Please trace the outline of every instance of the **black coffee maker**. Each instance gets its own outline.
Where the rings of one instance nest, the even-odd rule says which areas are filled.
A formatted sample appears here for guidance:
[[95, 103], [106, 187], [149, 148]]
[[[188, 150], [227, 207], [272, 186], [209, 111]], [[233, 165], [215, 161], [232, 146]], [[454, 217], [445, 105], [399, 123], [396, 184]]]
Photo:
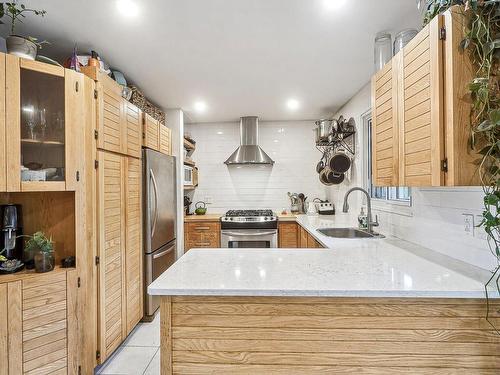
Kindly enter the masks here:
[[10, 204], [0, 206], [1, 230], [0, 235], [0, 250], [5, 248], [5, 251], [1, 254], [8, 259], [14, 259], [23, 260], [23, 238], [21, 237], [22, 233], [22, 205]]

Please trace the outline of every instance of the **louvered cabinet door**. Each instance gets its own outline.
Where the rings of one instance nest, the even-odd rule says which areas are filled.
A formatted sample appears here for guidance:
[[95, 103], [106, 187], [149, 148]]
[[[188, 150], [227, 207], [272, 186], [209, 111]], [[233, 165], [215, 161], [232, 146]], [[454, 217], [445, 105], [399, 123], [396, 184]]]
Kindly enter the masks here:
[[443, 16], [437, 16], [403, 49], [403, 63], [400, 69], [400, 135], [401, 139], [400, 186], [444, 186], [444, 174], [441, 170], [441, 163], [444, 158], [443, 87], [443, 81], [442, 40], [440, 40], [440, 32], [443, 22]]
[[172, 153], [171, 140], [171, 129], [170, 129], [164, 125], [160, 124], [159, 127], [159, 151], [167, 155], [171, 155]]
[[143, 259], [141, 235], [142, 226], [141, 203], [141, 160], [129, 157], [124, 159], [126, 166], [125, 192], [126, 196], [126, 220], [125, 224], [126, 238], [126, 253], [125, 257], [126, 267], [126, 305], [127, 327], [127, 334], [130, 333], [143, 316]]
[[141, 157], [142, 135], [142, 115], [140, 110], [136, 106], [129, 102], [125, 100], [125, 115], [127, 127], [126, 148], [126, 154], [133, 157], [139, 158]]
[[123, 192], [124, 176], [123, 158], [119, 155], [98, 150], [98, 219], [99, 233], [98, 254], [100, 258], [99, 267], [99, 347], [102, 363], [120, 344], [124, 336], [126, 325], [124, 293], [125, 293], [124, 267], [125, 261], [124, 256], [125, 236]]
[[124, 100], [121, 95], [121, 86], [117, 85], [111, 78], [102, 76], [97, 84], [98, 90], [98, 121], [99, 131], [97, 144], [100, 149], [119, 153], [124, 151], [124, 139], [126, 128], [124, 117]]
[[399, 146], [398, 139], [399, 135], [398, 118], [398, 71], [402, 56], [399, 54], [372, 78], [372, 106], [373, 110], [371, 135], [372, 133], [372, 178], [374, 186], [397, 186], [399, 182]]
[[160, 126], [159, 122], [149, 115], [144, 112], [144, 134], [143, 145], [148, 148], [158, 151], [159, 149]]

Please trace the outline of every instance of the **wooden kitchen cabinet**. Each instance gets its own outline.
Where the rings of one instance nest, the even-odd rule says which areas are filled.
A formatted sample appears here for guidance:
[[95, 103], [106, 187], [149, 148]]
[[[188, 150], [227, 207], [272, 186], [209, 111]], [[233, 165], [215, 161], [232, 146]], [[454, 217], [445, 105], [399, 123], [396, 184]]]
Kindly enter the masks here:
[[5, 110], [6, 98], [5, 94], [6, 94], [5, 88], [6, 88], [5, 74], [6, 54], [0, 54], [0, 192], [4, 192], [7, 191], [7, 170], [6, 137], [7, 139], [6, 127]]
[[220, 248], [220, 232], [221, 230], [219, 221], [200, 221], [198, 222], [188, 222], [184, 224], [185, 236], [185, 252], [193, 248]]
[[134, 105], [122, 97], [122, 87], [109, 76], [101, 72], [95, 67], [82, 67], [82, 72], [91, 78], [96, 82], [96, 86], [95, 97], [97, 101], [97, 117], [96, 136], [98, 149], [109, 151], [137, 158], [141, 158], [142, 132], [142, 111]]
[[59, 268], [49, 273], [41, 275], [32, 273], [22, 275], [14, 274], [9, 276], [11, 281], [0, 283], [0, 373], [6, 375], [29, 374], [78, 374], [77, 359], [78, 354], [77, 329], [77, 296], [78, 284], [77, 273], [75, 269], [66, 270]]
[[164, 125], [160, 124], [159, 127], [159, 149], [158, 151], [167, 155], [172, 155], [172, 146], [171, 133], [171, 129]]
[[299, 225], [294, 222], [282, 222], [278, 224], [278, 248], [295, 248], [299, 247]]
[[158, 121], [148, 114], [144, 113], [143, 122], [144, 129], [143, 132], [143, 146], [154, 150], [159, 151], [160, 145], [160, 125]]
[[142, 228], [141, 201], [140, 197], [141, 179], [140, 160], [104, 151], [98, 151], [98, 200], [97, 205], [98, 211], [99, 239], [98, 243], [99, 271], [99, 334], [98, 344], [101, 364], [118, 347], [143, 316], [143, 296], [142, 277], [143, 273], [141, 232]]
[[23, 59], [10, 55], [2, 55], [2, 59], [5, 63], [5, 119], [5, 132], [4, 151], [0, 157], [5, 162], [6, 176], [0, 178], [0, 189], [5, 179], [5, 190], [12, 192], [21, 191], [74, 191], [79, 180], [81, 171], [77, 168], [77, 158], [84, 153], [80, 135], [85, 127], [84, 99], [84, 79], [83, 75], [61, 67]]
[[468, 147], [470, 104], [466, 102], [467, 86], [472, 76], [471, 64], [466, 55], [459, 50], [464, 19], [459, 8], [454, 7], [443, 15], [437, 16], [401, 51], [379, 72], [372, 78], [372, 167], [374, 184], [378, 186], [465, 186], [478, 185], [477, 166], [472, 163], [475, 157]]
[[124, 158], [126, 174], [125, 195], [126, 208], [125, 217], [125, 223], [126, 239], [125, 243], [126, 291], [126, 314], [127, 334], [129, 334], [132, 330], [143, 317], [143, 253], [142, 242], [141, 177], [142, 173], [140, 160], [133, 158]]

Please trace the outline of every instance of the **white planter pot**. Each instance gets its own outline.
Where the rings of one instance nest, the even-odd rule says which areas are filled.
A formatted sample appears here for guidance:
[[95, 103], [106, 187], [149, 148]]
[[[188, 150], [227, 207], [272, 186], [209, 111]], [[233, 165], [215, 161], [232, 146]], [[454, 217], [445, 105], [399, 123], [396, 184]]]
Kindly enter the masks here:
[[19, 36], [11, 35], [6, 38], [7, 52], [10, 54], [21, 57], [26, 59], [35, 60], [37, 53], [37, 45], [28, 39]]

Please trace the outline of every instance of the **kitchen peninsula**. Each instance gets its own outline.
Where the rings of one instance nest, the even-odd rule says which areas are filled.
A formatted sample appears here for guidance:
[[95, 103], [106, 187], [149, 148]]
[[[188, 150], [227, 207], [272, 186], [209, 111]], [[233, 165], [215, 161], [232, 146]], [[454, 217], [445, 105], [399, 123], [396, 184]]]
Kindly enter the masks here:
[[[161, 374], [182, 373], [192, 374], [208, 373], [227, 374], [250, 373], [284, 374], [357, 373], [384, 374], [388, 373], [437, 374], [495, 374], [500, 368], [499, 346], [500, 338], [485, 319], [484, 281], [489, 273], [397, 239], [344, 240], [327, 238], [316, 231], [319, 227], [344, 225], [349, 219], [339, 215], [335, 222], [315, 217], [299, 216], [296, 220], [329, 249], [233, 249], [191, 250], [152, 284], [148, 290], [150, 294], [161, 296]], [[496, 299], [490, 304], [490, 319], [498, 326], [500, 301]]]

